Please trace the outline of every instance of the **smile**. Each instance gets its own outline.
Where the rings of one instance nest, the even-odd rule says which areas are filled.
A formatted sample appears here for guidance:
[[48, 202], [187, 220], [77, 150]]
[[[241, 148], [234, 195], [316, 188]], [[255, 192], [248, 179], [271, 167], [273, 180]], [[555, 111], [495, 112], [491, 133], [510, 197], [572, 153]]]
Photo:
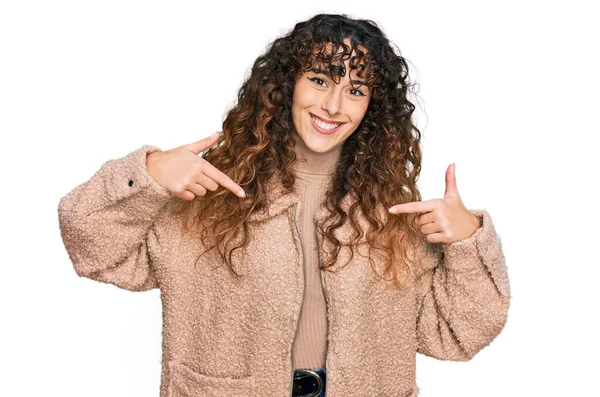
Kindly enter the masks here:
[[310, 114], [311, 123], [314, 129], [323, 134], [332, 134], [339, 130], [339, 128], [345, 123], [327, 123], [311, 115]]

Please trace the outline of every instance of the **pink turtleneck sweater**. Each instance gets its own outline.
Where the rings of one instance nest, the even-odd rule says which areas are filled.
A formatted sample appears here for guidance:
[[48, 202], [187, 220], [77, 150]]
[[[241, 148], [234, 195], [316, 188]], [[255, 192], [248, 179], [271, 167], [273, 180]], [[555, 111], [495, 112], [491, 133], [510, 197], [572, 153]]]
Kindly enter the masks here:
[[308, 148], [296, 133], [296, 142], [295, 151], [298, 156], [294, 169], [296, 177], [296, 183], [295, 188], [300, 197], [302, 204], [298, 221], [298, 226], [302, 242], [305, 270], [305, 290], [299, 319], [299, 323], [292, 350], [293, 369], [317, 369], [324, 366], [327, 347], [327, 320], [326, 303], [322, 287], [316, 239], [316, 231], [313, 216], [325, 198], [325, 193], [342, 149], [340, 145], [324, 153], [315, 152]]

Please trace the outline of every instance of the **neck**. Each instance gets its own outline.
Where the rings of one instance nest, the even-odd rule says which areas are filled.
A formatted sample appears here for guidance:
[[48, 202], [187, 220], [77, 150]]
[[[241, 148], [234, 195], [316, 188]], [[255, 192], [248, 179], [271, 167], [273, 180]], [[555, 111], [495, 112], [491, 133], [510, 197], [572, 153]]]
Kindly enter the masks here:
[[316, 152], [307, 147], [303, 140], [294, 131], [294, 136], [296, 143], [294, 147], [297, 157], [296, 163], [294, 165], [294, 170], [299, 177], [311, 175], [318, 179], [325, 179], [330, 177], [334, 171], [340, 156], [342, 145], [339, 145], [326, 152], [322, 153]]

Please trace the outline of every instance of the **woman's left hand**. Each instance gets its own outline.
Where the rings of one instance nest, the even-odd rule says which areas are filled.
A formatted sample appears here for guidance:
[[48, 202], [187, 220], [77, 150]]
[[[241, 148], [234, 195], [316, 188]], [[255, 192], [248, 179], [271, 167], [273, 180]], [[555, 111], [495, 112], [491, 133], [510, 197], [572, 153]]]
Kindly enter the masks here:
[[443, 199], [435, 199], [424, 201], [406, 203], [395, 205], [389, 208], [389, 212], [393, 214], [404, 213], [419, 213], [415, 219], [416, 223], [421, 225], [421, 232], [427, 235], [427, 241], [434, 243], [442, 243], [449, 244], [469, 237], [473, 235], [481, 225], [478, 218], [470, 212], [464, 205], [458, 192], [456, 183], [455, 172], [455, 164], [453, 163], [447, 168], [446, 175], [446, 187], [445, 194]]

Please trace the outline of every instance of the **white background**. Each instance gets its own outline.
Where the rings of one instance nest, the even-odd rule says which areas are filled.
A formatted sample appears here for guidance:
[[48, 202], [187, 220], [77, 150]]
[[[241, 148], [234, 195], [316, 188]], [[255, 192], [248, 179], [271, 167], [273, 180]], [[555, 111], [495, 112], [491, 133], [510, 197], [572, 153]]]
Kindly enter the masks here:
[[417, 381], [423, 397], [588, 396], [599, 395], [597, 379], [599, 348], [596, 325], [599, 300], [594, 292], [598, 284], [598, 155], [599, 29], [591, 2], [492, 1], [334, 1], [267, 2], [253, 1], [238, 5], [229, 2], [83, 1], [2, 1], [0, 5], [0, 126], [2, 149], [0, 160], [3, 214], [1, 276], [0, 374], [3, 396], [159, 396], [162, 312], [158, 290], [138, 294], [76, 276], [60, 238], [57, 215], [58, 199], [96, 172], [104, 161], [123, 156], [147, 143], [167, 149], [202, 139], [218, 129], [254, 59], [265, 50], [268, 43], [318, 12], [344, 13], [377, 22], [410, 62], [413, 81], [418, 82], [417, 119], [423, 135], [424, 158], [420, 186], [424, 199], [444, 197], [446, 167], [455, 161], [458, 190], [467, 208], [487, 208], [501, 237], [509, 271], [512, 299], [507, 324], [499, 336], [470, 362], [445, 362], [418, 355]]

